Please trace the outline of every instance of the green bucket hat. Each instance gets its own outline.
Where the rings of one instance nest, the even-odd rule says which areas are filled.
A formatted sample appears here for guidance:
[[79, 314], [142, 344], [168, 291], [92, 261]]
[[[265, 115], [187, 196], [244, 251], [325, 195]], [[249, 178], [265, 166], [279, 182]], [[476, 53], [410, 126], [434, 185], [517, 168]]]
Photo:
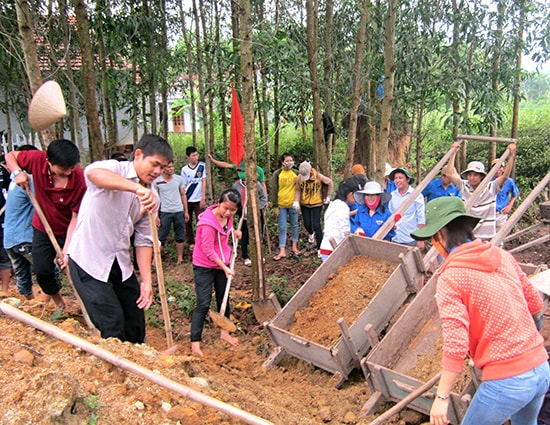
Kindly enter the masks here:
[[411, 171], [407, 168], [403, 166], [401, 166], [392, 170], [390, 174], [389, 175], [389, 179], [393, 181], [396, 173], [401, 173], [405, 175], [409, 180], [409, 185], [410, 185], [414, 184], [415, 180], [413, 176]]
[[458, 218], [462, 218], [471, 222], [473, 228], [482, 218], [467, 214], [465, 209], [464, 202], [459, 197], [449, 197], [445, 196], [434, 199], [426, 204], [426, 226], [411, 233], [411, 236], [416, 240], [425, 240], [430, 238], [452, 221]]

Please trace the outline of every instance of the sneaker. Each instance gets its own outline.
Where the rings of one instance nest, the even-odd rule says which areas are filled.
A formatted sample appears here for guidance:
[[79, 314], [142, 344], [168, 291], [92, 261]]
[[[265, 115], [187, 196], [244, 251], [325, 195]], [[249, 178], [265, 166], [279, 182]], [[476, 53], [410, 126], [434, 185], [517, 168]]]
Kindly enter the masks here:
[[314, 234], [310, 234], [308, 238], [308, 242], [311, 243], [315, 243], [315, 234], [313, 233]]
[[244, 260], [244, 265], [250, 267], [252, 264], [251, 260], [248, 258]]

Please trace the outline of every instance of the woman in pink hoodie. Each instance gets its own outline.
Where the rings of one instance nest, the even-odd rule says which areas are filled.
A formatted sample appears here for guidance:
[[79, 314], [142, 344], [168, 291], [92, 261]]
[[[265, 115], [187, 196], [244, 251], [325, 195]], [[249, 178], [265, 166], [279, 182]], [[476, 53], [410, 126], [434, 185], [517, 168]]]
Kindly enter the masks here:
[[[240, 207], [241, 201], [239, 193], [233, 189], [228, 189], [222, 193], [218, 203], [207, 208], [198, 218], [197, 228], [193, 256], [194, 279], [196, 298], [196, 307], [193, 313], [191, 325], [191, 344], [192, 354], [201, 357], [205, 356], [200, 347], [205, 319], [208, 313], [212, 297], [212, 286], [214, 287], [217, 309], [220, 311], [228, 277], [234, 274], [234, 270], [229, 267], [231, 254], [231, 248], [229, 244], [229, 239], [233, 231], [237, 239], [241, 239], [241, 232], [232, 228], [234, 215]], [[231, 336], [228, 331], [221, 329], [220, 338], [233, 346], [238, 345], [238, 339]], [[229, 318], [230, 312], [228, 305], [224, 315]]]
[[426, 207], [426, 226], [411, 233], [416, 240], [431, 239], [432, 243], [445, 259], [438, 276], [436, 299], [441, 320], [443, 340], [442, 370], [436, 396], [430, 412], [430, 424], [441, 425], [449, 423], [447, 415], [451, 391], [467, 357], [472, 359], [476, 367], [482, 371], [481, 382], [462, 421], [462, 425], [500, 425], [510, 417], [513, 425], [536, 425], [537, 417], [550, 381], [550, 374], [544, 342], [536, 327], [534, 316], [543, 310], [543, 301], [511, 254], [490, 243], [474, 239], [473, 230], [480, 218], [466, 214], [463, 201], [456, 197], [441, 197], [429, 202]]

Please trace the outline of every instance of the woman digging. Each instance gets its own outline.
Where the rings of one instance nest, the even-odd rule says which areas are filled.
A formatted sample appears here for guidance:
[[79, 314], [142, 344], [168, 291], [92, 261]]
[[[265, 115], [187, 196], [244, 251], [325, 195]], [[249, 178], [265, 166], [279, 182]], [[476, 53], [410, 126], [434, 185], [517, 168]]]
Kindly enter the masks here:
[[[191, 346], [192, 354], [199, 357], [205, 357], [200, 346], [205, 319], [208, 313], [212, 297], [212, 285], [214, 288], [218, 312], [222, 309], [222, 302], [229, 276], [234, 276], [234, 270], [229, 267], [231, 254], [231, 248], [228, 241], [233, 231], [237, 239], [241, 238], [241, 230], [233, 230], [233, 217], [242, 204], [239, 193], [233, 189], [228, 189], [221, 194], [218, 204], [210, 206], [199, 216], [193, 254], [193, 264], [196, 299], [196, 307], [193, 313], [191, 325]], [[233, 346], [238, 346], [238, 339], [230, 335], [228, 330], [221, 329], [220, 338]], [[225, 309], [225, 317], [229, 318], [230, 312], [228, 304]]]

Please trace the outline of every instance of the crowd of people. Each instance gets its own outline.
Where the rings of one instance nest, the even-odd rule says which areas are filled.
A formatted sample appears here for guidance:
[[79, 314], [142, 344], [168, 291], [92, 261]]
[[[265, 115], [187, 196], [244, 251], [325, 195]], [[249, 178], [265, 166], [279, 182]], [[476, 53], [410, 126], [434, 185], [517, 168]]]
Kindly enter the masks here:
[[[247, 190], [244, 163], [236, 165], [208, 157], [213, 165], [236, 172], [234, 186], [224, 191], [214, 205], [206, 206], [207, 167], [194, 146], [186, 149], [187, 162], [179, 175], [174, 172], [173, 150], [164, 138], [146, 133], [136, 146], [130, 161], [122, 153], [80, 168], [80, 154], [73, 142], [62, 139], [51, 142], [45, 152], [26, 145], [5, 155], [0, 172], [0, 182], [5, 196], [0, 197], [3, 246], [0, 252], [1, 289], [7, 292], [12, 268], [20, 295], [33, 300], [33, 272], [44, 299], [61, 308], [66, 304], [61, 294], [60, 270], [68, 267], [72, 281], [91, 320], [105, 338], [112, 337], [135, 343], [143, 343], [146, 331], [144, 310], [152, 305], [153, 226], [159, 226], [160, 247], [165, 249], [172, 231], [179, 265], [184, 260], [184, 242], [191, 251], [197, 304], [192, 317], [190, 337], [192, 354], [202, 357], [202, 333], [214, 290], [217, 309], [222, 310], [223, 297], [229, 279], [235, 274], [231, 259], [236, 239], [242, 241], [242, 260], [250, 266], [246, 220]], [[392, 216], [395, 224], [381, 238], [423, 250], [427, 239], [438, 250], [443, 263], [439, 276], [436, 299], [442, 323], [443, 343], [442, 375], [431, 412], [432, 424], [446, 424], [450, 392], [467, 355], [482, 372], [482, 381], [462, 423], [499, 424], [511, 417], [513, 423], [534, 423], [550, 381], [546, 350], [533, 317], [543, 309], [542, 301], [512, 256], [489, 242], [507, 218], [520, 191], [511, 176], [516, 147], [510, 143], [508, 164], [499, 166], [494, 179], [486, 185], [466, 214], [465, 205], [487, 175], [483, 162], [473, 160], [460, 175], [456, 169], [454, 153], [438, 177], [411, 201], [415, 179], [408, 167], [386, 167], [384, 186], [368, 179], [361, 164], [352, 166], [352, 176], [339, 184], [333, 199], [334, 183], [305, 160], [296, 168], [292, 154], [281, 155], [281, 167], [272, 174], [269, 196], [262, 167], [257, 168], [261, 228], [264, 232], [266, 207], [271, 207], [277, 220], [279, 252], [272, 259], [279, 262], [287, 257], [287, 225], [290, 220], [291, 236], [290, 255], [299, 256], [299, 217], [317, 254], [324, 262], [349, 233], [372, 238]], [[222, 329], [219, 338], [236, 347], [238, 339]], [[33, 197], [44, 212], [45, 222], [34, 211]], [[513, 388], [512, 396], [494, 401], [494, 394], [507, 394]], [[235, 229], [233, 217], [238, 216], [245, 225]], [[56, 251], [52, 237], [62, 249], [61, 255]], [[224, 306], [225, 315], [229, 318], [230, 306]], [[409, 206], [403, 211], [402, 205], [409, 200]]]

